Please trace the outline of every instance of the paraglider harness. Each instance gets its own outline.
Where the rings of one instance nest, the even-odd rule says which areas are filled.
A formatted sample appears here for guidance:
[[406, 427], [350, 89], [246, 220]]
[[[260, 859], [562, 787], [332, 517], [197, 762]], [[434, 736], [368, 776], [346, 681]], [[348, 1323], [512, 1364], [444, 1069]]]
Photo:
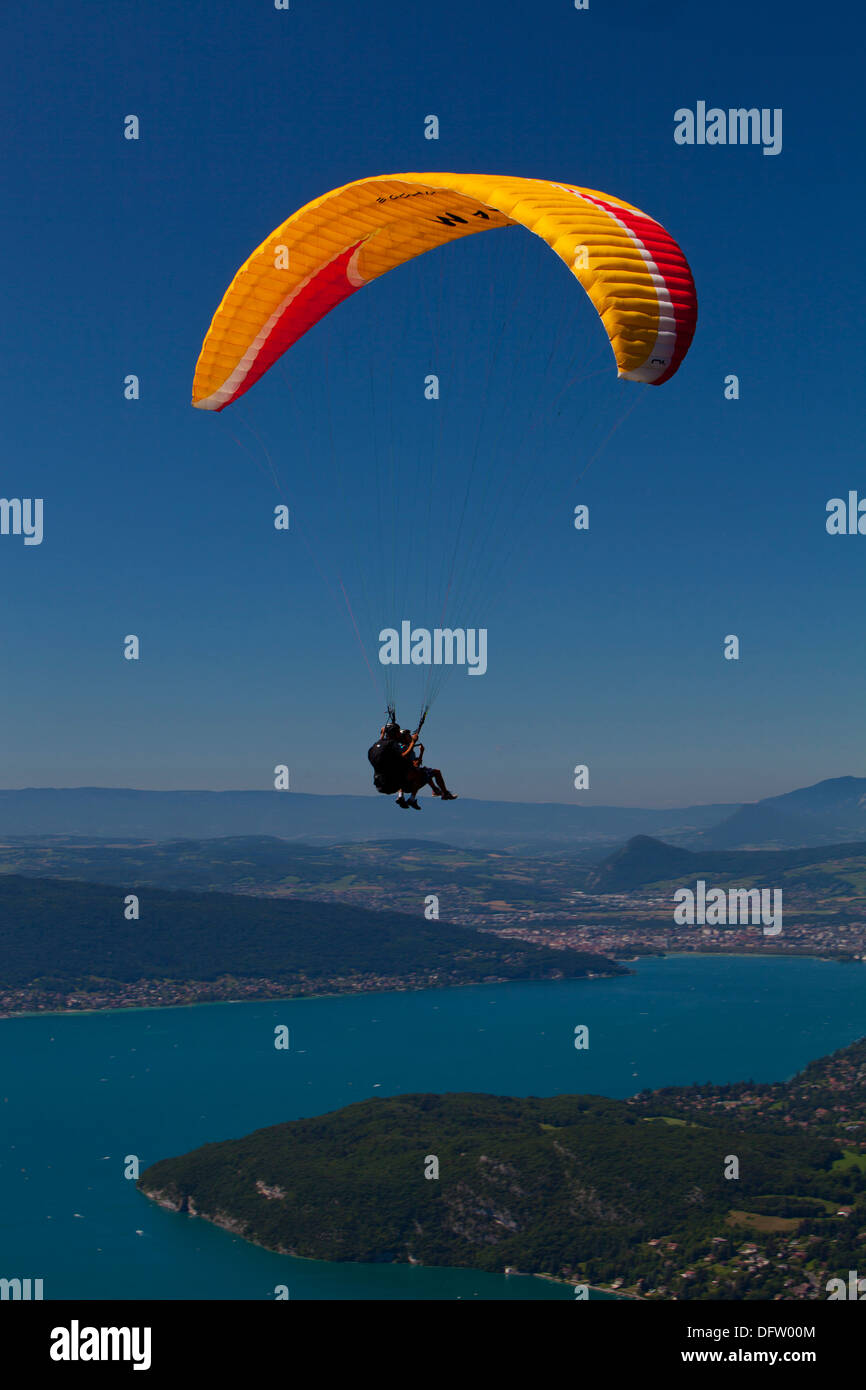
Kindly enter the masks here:
[[[368, 758], [374, 769], [374, 785], [381, 794], [393, 794], [400, 791], [406, 768], [406, 762], [400, 749], [400, 744], [396, 738], [386, 739], [382, 737], [368, 750]], [[396, 713], [393, 705], [388, 705], [386, 727], [397, 727]], [[426, 706], [422, 711], [418, 724], [414, 732], [415, 737], [419, 733], [426, 719], [428, 710]]]
[[[423, 708], [419, 720], [418, 724], [414, 732], [414, 736], [418, 735], [425, 722], [429, 709], [429, 705]], [[387, 707], [387, 723], [392, 726], [397, 724], [395, 708], [391, 703]]]

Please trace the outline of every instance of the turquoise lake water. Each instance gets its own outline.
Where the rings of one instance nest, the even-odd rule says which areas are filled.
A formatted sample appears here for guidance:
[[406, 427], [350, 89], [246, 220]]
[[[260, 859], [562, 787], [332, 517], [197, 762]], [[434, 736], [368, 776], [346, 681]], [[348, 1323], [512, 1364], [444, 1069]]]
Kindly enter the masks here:
[[[571, 1290], [542, 1280], [417, 1267], [329, 1264], [281, 1257], [258, 1249], [206, 1223], [164, 1211], [142, 1197], [122, 1174], [126, 1155], [138, 1155], [142, 1164], [295, 1117], [315, 1115], [370, 1096], [465, 1090], [519, 1095], [587, 1092], [622, 1097], [647, 1087], [706, 1081], [786, 1079], [808, 1062], [866, 1034], [866, 975], [862, 966], [807, 959], [677, 956], [638, 962], [627, 978], [499, 986], [278, 1002], [0, 1019], [0, 1276], [43, 1278], [45, 1298], [268, 1299], [278, 1284], [287, 1285], [292, 1299], [573, 1299]], [[291, 1050], [274, 1051], [274, 1028], [283, 1023], [291, 1029]], [[590, 1027], [589, 1051], [574, 1050], [574, 1027]]]

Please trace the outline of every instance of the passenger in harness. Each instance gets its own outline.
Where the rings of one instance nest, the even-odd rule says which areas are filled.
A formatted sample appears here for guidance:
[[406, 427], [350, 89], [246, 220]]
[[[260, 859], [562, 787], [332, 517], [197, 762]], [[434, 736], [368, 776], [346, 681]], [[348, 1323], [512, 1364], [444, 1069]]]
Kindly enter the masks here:
[[[374, 769], [374, 785], [381, 794], [397, 794], [395, 803], [403, 809], [421, 809], [417, 801], [417, 793], [428, 784], [434, 796], [447, 800], [458, 799], [446, 786], [440, 770], [427, 768], [422, 765], [423, 745], [418, 745], [418, 730], [413, 734], [401, 728], [389, 709], [390, 721], [380, 731], [380, 738], [368, 751], [368, 758]], [[413, 756], [417, 744], [421, 752], [417, 757]]]

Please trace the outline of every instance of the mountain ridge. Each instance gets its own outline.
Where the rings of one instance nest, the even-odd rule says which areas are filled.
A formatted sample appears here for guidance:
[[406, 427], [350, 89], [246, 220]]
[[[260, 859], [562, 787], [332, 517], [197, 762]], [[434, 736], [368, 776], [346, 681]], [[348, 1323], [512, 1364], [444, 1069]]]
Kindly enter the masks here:
[[[425, 798], [423, 815], [413, 818], [412, 838], [483, 848], [619, 844], [641, 833], [687, 848], [796, 848], [866, 839], [866, 779], [844, 775], [751, 803], [714, 803], [674, 808], [629, 807], [548, 802], [487, 801], [464, 796], [445, 807]], [[246, 790], [216, 791], [83, 787], [0, 789], [0, 835], [37, 836], [57, 834], [197, 840], [236, 835], [274, 835], [282, 839], [324, 844], [393, 836], [400, 815], [389, 797]]]

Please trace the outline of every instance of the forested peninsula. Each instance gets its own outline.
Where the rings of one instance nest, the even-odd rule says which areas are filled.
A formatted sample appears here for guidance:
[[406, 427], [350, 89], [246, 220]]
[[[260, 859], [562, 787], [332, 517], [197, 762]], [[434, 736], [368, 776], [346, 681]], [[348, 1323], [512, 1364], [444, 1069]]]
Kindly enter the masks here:
[[645, 1092], [625, 1102], [589, 1096], [511, 1098], [481, 1094], [407, 1095], [367, 1100], [319, 1117], [296, 1120], [155, 1163], [138, 1180], [142, 1193], [172, 1210], [207, 1219], [275, 1252], [329, 1260], [408, 1262], [533, 1273], [659, 1299], [827, 1298], [828, 1281], [866, 1262], [866, 1039], [810, 1065], [789, 1083], [710, 1085]]

